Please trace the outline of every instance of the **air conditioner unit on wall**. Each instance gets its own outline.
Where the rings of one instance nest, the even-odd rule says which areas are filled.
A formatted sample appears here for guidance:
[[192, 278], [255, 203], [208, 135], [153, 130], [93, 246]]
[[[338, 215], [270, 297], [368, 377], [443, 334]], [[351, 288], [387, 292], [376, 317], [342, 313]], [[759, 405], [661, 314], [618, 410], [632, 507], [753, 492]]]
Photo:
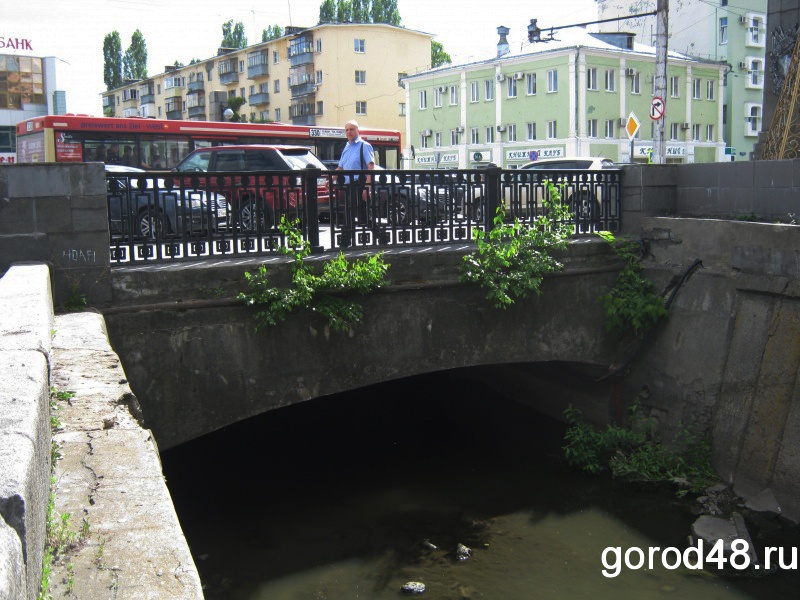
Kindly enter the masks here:
[[459, 126], [454, 130], [458, 133], [464, 133], [465, 129], [463, 126]]
[[686, 122], [685, 122], [681, 124], [681, 129], [686, 130], [690, 128], [690, 123]]
[[749, 23], [748, 22], [748, 17], [746, 16], [740, 16], [739, 18], [739, 22], [743, 24]]
[[498, 74], [496, 77], [497, 81], [500, 82], [504, 81], [505, 79], [505, 75], [503, 74]]
[[628, 124], [627, 123], [628, 119], [624, 117], [620, 118], [619, 117], [618, 124], [619, 126], [624, 127]]
[[524, 73], [522, 72], [518, 72], [514, 74], [514, 78], [517, 80], [520, 80], [524, 78]]
[[507, 128], [505, 125], [498, 125], [496, 128], [498, 132], [505, 132]]
[[428, 137], [432, 135], [432, 131], [429, 129], [424, 129], [426, 130], [422, 130], [421, 135], [424, 137]]
[[441, 86], [438, 88], [438, 92], [441, 93], [446, 93], [448, 90], [449, 89], [445, 86]]
[[739, 62], [739, 69], [742, 70], [746, 70], [748, 67], [747, 63], [745, 62]]
[[629, 69], [626, 69], [626, 75], [629, 76], [634, 76], [636, 73], [635, 69], [631, 68], [627, 68]]

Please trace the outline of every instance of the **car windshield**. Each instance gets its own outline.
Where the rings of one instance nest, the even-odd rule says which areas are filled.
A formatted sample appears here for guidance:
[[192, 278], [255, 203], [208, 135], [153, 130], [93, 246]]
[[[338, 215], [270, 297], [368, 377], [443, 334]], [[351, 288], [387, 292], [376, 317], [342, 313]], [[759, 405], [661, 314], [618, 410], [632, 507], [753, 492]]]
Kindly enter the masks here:
[[328, 170], [326, 166], [310, 151], [304, 148], [300, 148], [296, 149], [281, 149], [281, 153], [292, 168], [298, 170], [303, 169], [310, 165], [323, 170]]
[[174, 169], [177, 171], [197, 171], [204, 172], [208, 171], [211, 154], [210, 152], [198, 152], [188, 157]]

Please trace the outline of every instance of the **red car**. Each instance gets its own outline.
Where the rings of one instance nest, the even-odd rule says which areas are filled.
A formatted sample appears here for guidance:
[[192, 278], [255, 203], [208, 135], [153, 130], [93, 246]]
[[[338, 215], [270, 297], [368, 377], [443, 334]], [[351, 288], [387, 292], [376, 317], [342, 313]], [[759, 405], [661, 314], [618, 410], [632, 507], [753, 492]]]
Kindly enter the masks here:
[[[183, 173], [215, 173], [205, 178], [190, 177], [191, 182], [186, 184], [223, 194], [231, 203], [234, 222], [238, 221], [239, 227], [243, 230], [255, 231], [274, 227], [280, 220], [281, 215], [301, 217], [304, 209], [302, 205], [302, 178], [294, 175], [261, 174], [265, 171], [299, 171], [311, 166], [327, 171], [325, 166], [307, 147], [282, 145], [226, 145], [195, 149], [172, 170]], [[326, 177], [317, 179], [318, 212], [328, 212], [329, 195]], [[251, 171], [257, 173], [253, 177], [244, 173]]]

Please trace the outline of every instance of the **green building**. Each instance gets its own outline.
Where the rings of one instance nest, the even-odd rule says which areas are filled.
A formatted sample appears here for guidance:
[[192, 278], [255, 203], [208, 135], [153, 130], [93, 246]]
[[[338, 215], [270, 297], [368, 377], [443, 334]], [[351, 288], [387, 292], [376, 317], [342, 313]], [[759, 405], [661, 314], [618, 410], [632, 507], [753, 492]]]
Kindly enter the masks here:
[[[520, 50], [512, 52], [507, 41], [508, 29], [500, 26], [497, 55], [487, 60], [438, 68], [404, 78], [407, 108], [405, 163], [406, 168], [475, 168], [493, 163], [504, 168], [515, 168], [536, 156], [543, 158], [567, 156], [600, 156], [621, 162], [648, 162], [656, 123], [651, 117], [654, 105], [662, 104], [667, 162], [714, 162], [726, 160], [723, 136], [723, 102], [725, 63], [699, 60], [674, 52], [668, 53], [666, 98], [655, 99], [656, 48], [636, 43], [632, 33], [589, 33], [577, 28], [559, 31], [554, 41], [522, 44]], [[629, 121], [641, 124], [632, 141], [626, 128]]]

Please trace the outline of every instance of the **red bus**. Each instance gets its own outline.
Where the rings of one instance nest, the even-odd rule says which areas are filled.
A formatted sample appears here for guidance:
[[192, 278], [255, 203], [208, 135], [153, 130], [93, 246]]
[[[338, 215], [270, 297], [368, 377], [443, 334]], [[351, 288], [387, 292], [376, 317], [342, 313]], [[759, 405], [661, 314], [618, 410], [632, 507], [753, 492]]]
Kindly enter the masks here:
[[[320, 159], [329, 164], [338, 160], [346, 141], [343, 127], [301, 126], [278, 123], [247, 123], [200, 121], [162, 120], [132, 117], [128, 118], [100, 117], [67, 114], [42, 116], [17, 123], [17, 163], [44, 162], [82, 162], [95, 161], [151, 169], [171, 169], [195, 148], [220, 145], [268, 144], [273, 145], [298, 145], [310, 148]], [[375, 151], [377, 164], [389, 169], [401, 168], [401, 135], [399, 131], [360, 128], [360, 135], [372, 144]]]

